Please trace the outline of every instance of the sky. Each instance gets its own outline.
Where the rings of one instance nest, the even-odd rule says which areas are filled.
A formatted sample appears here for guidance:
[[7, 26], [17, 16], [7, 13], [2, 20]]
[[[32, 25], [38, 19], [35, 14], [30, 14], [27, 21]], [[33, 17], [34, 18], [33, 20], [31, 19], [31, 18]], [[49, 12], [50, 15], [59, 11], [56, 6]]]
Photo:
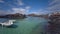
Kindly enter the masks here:
[[11, 14], [19, 13], [24, 14], [29, 14], [33, 13], [38, 14], [45, 14], [50, 13], [56, 11], [60, 11], [60, 3], [59, 5], [60, 1], [60, 0], [0, 0], [0, 15]]

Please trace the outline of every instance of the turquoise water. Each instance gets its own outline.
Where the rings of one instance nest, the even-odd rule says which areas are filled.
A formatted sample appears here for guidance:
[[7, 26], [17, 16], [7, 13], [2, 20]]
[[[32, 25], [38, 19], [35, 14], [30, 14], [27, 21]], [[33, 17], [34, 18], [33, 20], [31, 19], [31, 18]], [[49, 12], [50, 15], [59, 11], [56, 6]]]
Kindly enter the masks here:
[[[16, 21], [15, 20], [14, 25], [11, 25], [14, 27], [1, 27], [0, 25], [0, 34], [40, 34], [45, 33], [47, 25], [47, 20], [43, 18], [33, 17], [27, 17], [29, 18], [21, 19], [15, 19]], [[3, 22], [9, 20], [9, 19], [0, 18], [0, 22]]]

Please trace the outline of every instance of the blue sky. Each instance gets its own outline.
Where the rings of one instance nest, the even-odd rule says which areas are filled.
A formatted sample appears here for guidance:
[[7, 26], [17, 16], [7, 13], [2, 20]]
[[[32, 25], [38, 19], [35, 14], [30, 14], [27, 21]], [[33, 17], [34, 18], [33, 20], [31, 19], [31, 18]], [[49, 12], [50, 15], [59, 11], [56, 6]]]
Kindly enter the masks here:
[[[30, 14], [30, 13], [36, 13], [36, 14], [44, 14], [44, 13], [50, 13], [51, 12], [51, 9], [53, 11], [55, 10], [55, 8], [58, 8], [56, 9], [57, 12], [57, 9], [60, 10], [60, 4], [59, 3], [60, 3], [60, 0], [0, 0], [0, 14], [10, 14], [10, 13], [22, 13], [22, 14]], [[56, 5], [58, 5], [57, 7]], [[55, 7], [54, 6], [55, 6]], [[59, 6], [59, 7], [58, 6]], [[53, 9], [52, 9], [53, 8]]]

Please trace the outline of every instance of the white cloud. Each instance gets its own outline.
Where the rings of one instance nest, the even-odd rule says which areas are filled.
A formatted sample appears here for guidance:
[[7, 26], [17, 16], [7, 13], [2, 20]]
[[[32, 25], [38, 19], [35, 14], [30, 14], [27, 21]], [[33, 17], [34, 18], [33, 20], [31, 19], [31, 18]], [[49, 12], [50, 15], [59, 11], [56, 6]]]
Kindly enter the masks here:
[[0, 0], [0, 3], [4, 3], [4, 1], [2, 0]]
[[53, 1], [48, 4], [49, 8], [48, 6], [47, 10], [54, 11], [60, 11], [60, 0], [51, 0]]
[[39, 9], [39, 10], [32, 12], [31, 13], [39, 15], [44, 14], [50, 13], [49, 12], [43, 9]]
[[38, 12], [30, 12], [33, 14], [40, 15], [40, 13]]
[[48, 6], [48, 10], [58, 10], [59, 9], [60, 11], [60, 4], [56, 5], [53, 6], [49, 7]]
[[[25, 14], [29, 12], [29, 10], [31, 7], [30, 6], [20, 7], [18, 9], [17, 6], [24, 6], [24, 3], [22, 2], [22, 0], [14, 0], [14, 4], [16, 4], [17, 6], [15, 6], [7, 2], [7, 3], [5, 3], [5, 5], [8, 4], [9, 7], [11, 7], [11, 9], [6, 11], [3, 11], [2, 10], [0, 11], [1, 14], [9, 14], [9, 13], [21, 13], [21, 14]], [[5, 2], [1, 0], [0, 1]], [[13, 10], [11, 11], [11, 9]], [[14, 8], [14, 7], [16, 7]], [[1, 12], [2, 11], [2, 13]], [[17, 2], [16, 2], [17, 1]], [[13, 11], [13, 12], [12, 12]]]
[[12, 13], [9, 9], [8, 11], [0, 10], [0, 15], [2, 15], [11, 14]]
[[28, 9], [24, 8], [26, 9], [22, 8], [13, 8], [11, 9], [15, 12], [12, 13], [16, 13], [25, 14], [30, 10]]
[[25, 4], [21, 1], [23, 0], [17, 0], [18, 5], [23, 5]]
[[48, 4], [51, 5], [52, 5], [56, 3], [60, 3], [60, 0], [51, 0], [53, 1]]
[[24, 7], [27, 9], [28, 9], [32, 8], [29, 6]]
[[24, 5], [20, 0], [19, 5]]

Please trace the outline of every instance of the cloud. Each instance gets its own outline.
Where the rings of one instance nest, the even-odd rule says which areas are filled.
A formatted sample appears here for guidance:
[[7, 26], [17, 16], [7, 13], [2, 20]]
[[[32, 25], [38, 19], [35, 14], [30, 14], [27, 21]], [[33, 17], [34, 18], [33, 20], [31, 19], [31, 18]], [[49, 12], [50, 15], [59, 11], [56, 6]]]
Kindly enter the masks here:
[[31, 7], [30, 6], [26, 6], [25, 8], [27, 15]]
[[60, 0], [51, 0], [53, 1], [49, 3], [48, 6], [47, 10], [54, 11], [60, 11]]
[[60, 3], [60, 0], [51, 0], [53, 1], [48, 4], [51, 5], [52, 5], [56, 3], [56, 4], [59, 3]]
[[25, 14], [30, 11], [24, 8], [12, 8], [12, 12], [11, 10], [5, 10], [7, 11], [3, 10], [0, 10], [0, 15], [12, 14], [19, 13], [21, 14]]
[[14, 14], [15, 13], [25, 14], [30, 11], [28, 10], [30, 9], [22, 8], [12, 8]]
[[39, 9], [39, 10], [32, 12], [31, 13], [39, 15], [44, 14], [52, 13], [49, 11], [48, 13], [48, 11], [43, 9]]
[[24, 7], [27, 9], [28, 9], [32, 8], [29, 6]]
[[28, 13], [31, 7], [29, 6], [25, 6], [24, 8], [22, 7], [16, 8], [12, 8], [14, 14], [15, 13], [25, 14], [29, 14]]
[[49, 7], [48, 6], [48, 10], [57, 10], [55, 11], [60, 10], [60, 4], [56, 5], [53, 6]]
[[18, 5], [23, 5], [25, 4], [21, 1], [23, 0], [17, 0]]
[[[32, 7], [28, 6], [25, 6], [23, 2], [21, 1], [23, 0], [13, 0], [13, 3], [12, 4], [8, 2], [4, 3], [3, 7], [2, 8], [3, 10], [0, 9], [0, 14], [7, 14], [16, 13], [27, 14], [28, 13], [30, 8]], [[3, 8], [6, 6], [6, 8], [8, 8], [10, 9], [6, 9], [6, 10], [5, 12]], [[5, 1], [1, 0], [0, 1], [4, 1], [3, 2]], [[7, 6], [7, 4], [8, 4], [8, 5]], [[21, 6], [21, 7], [20, 8], [20, 6]], [[25, 7], [22, 7], [23, 6]], [[12, 11], [11, 12], [11, 10], [12, 10]]]
[[2, 0], [0, 0], [0, 3], [4, 3], [4, 1]]
[[10, 13], [13, 13], [9, 10], [5, 11], [4, 10], [0, 10], [0, 15], [12, 14]]

